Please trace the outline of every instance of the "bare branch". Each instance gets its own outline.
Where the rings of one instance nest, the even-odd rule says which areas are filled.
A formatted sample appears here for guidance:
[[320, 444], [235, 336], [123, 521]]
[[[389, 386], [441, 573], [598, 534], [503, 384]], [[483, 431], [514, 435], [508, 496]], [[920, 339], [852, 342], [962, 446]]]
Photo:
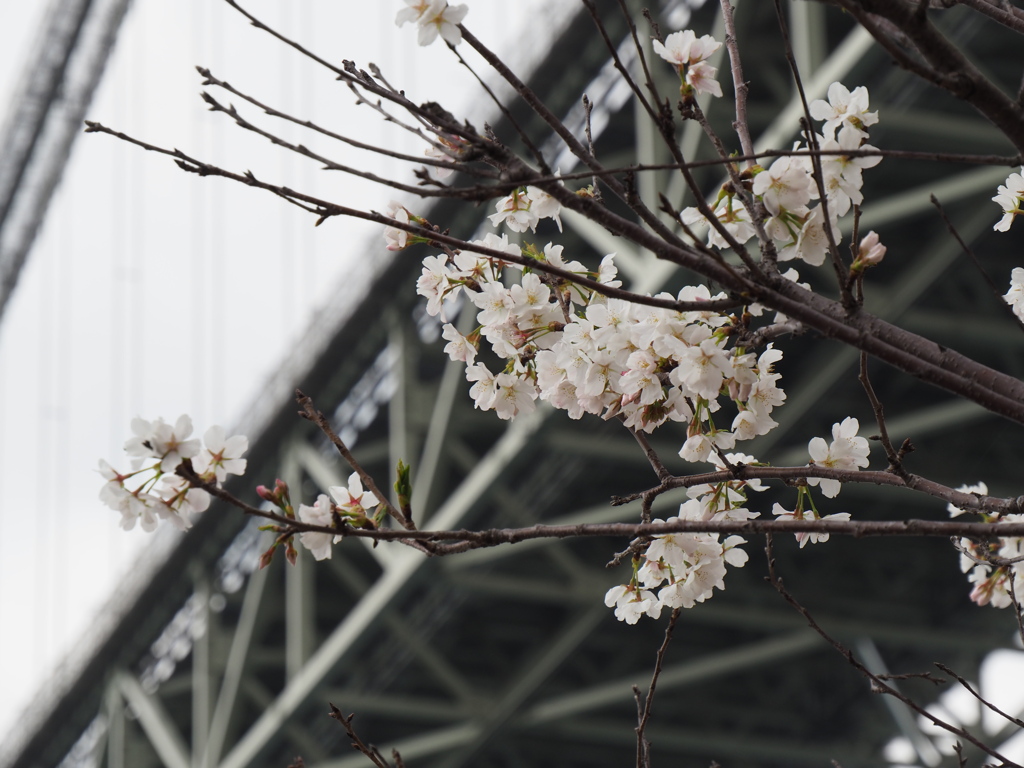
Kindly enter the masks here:
[[802, 615], [812, 629], [816, 632], [857, 670], [871, 682], [872, 690], [892, 696], [935, 725], [972, 744], [985, 753], [1014, 768], [1023, 768], [1018, 764], [1009, 760], [965, 729], [943, 721], [889, 684], [879, 676], [874, 674], [855, 657], [853, 653], [823, 629], [804, 606], [798, 602], [786, 588], [777, 573], [772, 550], [772, 537], [769, 533], [766, 537], [766, 553], [769, 571], [768, 581], [784, 599]]
[[636, 728], [637, 742], [637, 768], [650, 768], [650, 743], [646, 740], [645, 732], [652, 712], [657, 683], [662, 670], [664, 659], [673, 635], [681, 610], [680, 608], [675, 608], [672, 612], [666, 629], [664, 639], [657, 653], [655, 666], [646, 698], [641, 706], [639, 696], [639, 691], [634, 687], [636, 692], [639, 712], [639, 721]]

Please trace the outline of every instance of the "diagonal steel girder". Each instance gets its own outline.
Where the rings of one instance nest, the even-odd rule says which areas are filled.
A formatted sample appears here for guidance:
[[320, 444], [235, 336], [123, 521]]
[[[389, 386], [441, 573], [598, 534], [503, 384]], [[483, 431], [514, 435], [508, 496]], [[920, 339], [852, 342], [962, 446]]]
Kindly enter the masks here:
[[[822, 644], [818, 635], [807, 627], [793, 632], [773, 636], [750, 644], [707, 655], [665, 668], [659, 678], [659, 691], [713, 679], [779, 659], [803, 654]], [[515, 727], [530, 729], [594, 710], [631, 696], [631, 687], [639, 678], [631, 678], [606, 683], [571, 694], [557, 697], [535, 705], [513, 721]], [[478, 721], [469, 721], [401, 740], [390, 746], [398, 751], [406, 761], [444, 752], [467, 749], [484, 738], [486, 725]], [[357, 755], [315, 765], [310, 768], [360, 768], [366, 759]]]

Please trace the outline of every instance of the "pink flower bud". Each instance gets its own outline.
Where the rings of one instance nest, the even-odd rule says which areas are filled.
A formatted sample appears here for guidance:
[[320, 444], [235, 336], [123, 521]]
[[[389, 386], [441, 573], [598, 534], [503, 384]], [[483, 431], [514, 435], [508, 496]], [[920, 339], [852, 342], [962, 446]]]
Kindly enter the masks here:
[[262, 569], [270, 565], [277, 545], [275, 544], [262, 554], [259, 559], [259, 569]]
[[882, 245], [876, 232], [872, 231], [861, 240], [857, 259], [866, 265], [876, 265], [881, 262], [884, 257], [887, 250], [886, 246]]
[[291, 539], [287, 541], [285, 552], [286, 558], [290, 564], [294, 566], [297, 560], [297, 552], [295, 548]]

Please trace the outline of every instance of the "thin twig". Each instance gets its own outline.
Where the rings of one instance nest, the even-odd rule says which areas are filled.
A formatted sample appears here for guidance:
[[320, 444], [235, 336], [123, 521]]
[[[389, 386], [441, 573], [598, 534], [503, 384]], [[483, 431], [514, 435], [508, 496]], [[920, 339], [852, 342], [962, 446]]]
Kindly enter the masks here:
[[782, 36], [785, 55], [793, 76], [803, 109], [805, 128], [805, 137], [811, 150], [812, 174], [819, 193], [819, 204], [822, 214], [822, 228], [828, 244], [828, 250], [842, 297], [842, 303], [849, 313], [856, 307], [856, 302], [847, 285], [846, 276], [846, 268], [839, 253], [832, 227], [832, 220], [829, 212], [828, 201], [820, 159], [820, 148], [814, 131], [812, 118], [802, 80], [793, 50], [788, 28], [779, 0], [774, 0], [777, 19]]
[[545, 175], [550, 175], [551, 171], [539, 148], [535, 145], [528, 134], [520, 125], [502, 101], [496, 95], [483, 79], [464, 58], [453, 45], [448, 47], [454, 53], [458, 60], [473, 76], [485, 91], [502, 114], [511, 124], [525, 146], [533, 157], [541, 173]]
[[949, 232], [957, 241], [968, 256], [987, 284], [1000, 305], [1011, 315], [1018, 327], [1024, 330], [1024, 322], [1016, 314], [1004, 299], [1002, 293], [983, 266], [977, 256], [960, 235], [952, 223], [936, 196], [932, 194], [929, 198], [946, 225]]
[[295, 390], [296, 401], [300, 407], [300, 415], [317, 425], [359, 477], [364, 487], [373, 493], [380, 503], [384, 505], [389, 515], [407, 530], [412, 531], [416, 530], [413, 522], [391, 503], [386, 495], [379, 490], [370, 474], [366, 472], [348, 448], [332, 428], [329, 421], [323, 413], [316, 409], [311, 398], [299, 390]]
[[847, 662], [871, 682], [872, 690], [887, 694], [899, 700], [933, 724], [972, 744], [987, 754], [1014, 768], [1023, 768], [1018, 764], [1009, 760], [993, 748], [987, 745], [965, 729], [943, 721], [873, 673], [856, 658], [853, 653], [824, 630], [816, 621], [810, 613], [785, 587], [777, 572], [772, 550], [772, 537], [770, 533], [766, 537], [766, 555], [769, 572], [768, 581], [785, 600], [802, 615], [812, 629], [848, 661]]
[[1019, 635], [1022, 645], [1024, 645], [1024, 606], [1020, 600], [1018, 600], [1015, 589], [1015, 575], [1011, 568], [1007, 575], [1007, 580], [1008, 592], [1012, 602], [1014, 609], [1018, 626]]
[[858, 378], [869, 400], [879, 431], [879, 439], [884, 449], [890, 466], [890, 470], [902, 476], [905, 474], [901, 458], [893, 446], [887, 431], [884, 414], [884, 408], [877, 396], [869, 379], [867, 365], [867, 356], [863, 351], [860, 355], [860, 362]]
[[664, 639], [657, 653], [655, 666], [646, 698], [640, 707], [638, 696], [639, 721], [635, 730], [637, 737], [637, 768], [650, 768], [650, 744], [645, 737], [645, 732], [652, 712], [657, 683], [663, 667], [664, 659], [671, 641], [681, 610], [680, 608], [675, 608], [672, 612], [665, 633]]
[[[387, 187], [422, 197], [456, 197], [451, 187], [444, 186], [439, 189], [425, 189], [421, 186], [407, 184], [350, 166], [339, 163], [313, 151], [304, 145], [292, 143], [269, 131], [263, 129], [248, 121], [232, 106], [224, 106], [207, 92], [202, 92], [202, 98], [209, 106], [211, 111], [222, 113], [232, 118], [239, 127], [268, 139], [273, 144], [323, 164], [325, 170], [335, 170], [358, 178], [362, 178]], [[461, 170], [461, 165], [456, 166], [442, 161], [435, 161], [429, 164]], [[411, 158], [417, 164], [426, 164], [427, 158]], [[490, 191], [485, 187], [477, 187], [476, 191], [486, 194]], [[474, 198], [479, 195], [470, 193]]]
[[330, 711], [329, 716], [342, 724], [353, 748], [367, 757], [378, 768], [393, 768], [380, 752], [378, 748], [372, 745], [367, 745], [358, 735], [351, 724], [355, 714], [345, 716], [333, 703], [329, 703]]
[[1008, 721], [1021, 728], [1024, 728], [1024, 721], [1008, 714], [983, 697], [972, 687], [968, 681], [947, 666], [941, 663], [935, 662], [935, 666], [947, 674], [953, 677], [972, 695], [983, 705]]
[[[725, 165], [733, 188], [750, 217], [767, 264], [774, 265], [778, 259], [773, 239], [768, 236], [764, 228], [765, 212], [763, 208], [754, 198], [738, 172], [735, 162]], [[744, 246], [740, 245], [717, 218], [713, 217], [708, 223], [714, 224], [756, 279], [763, 280], [764, 276], [760, 265], [752, 259]], [[705, 134], [711, 141], [720, 157], [727, 157], [728, 153], [723, 143], [698, 105], [695, 102], [685, 106], [699, 123]]]
[[[652, 121], [657, 122], [659, 118], [659, 114], [652, 106], [639, 86], [621, 60], [617, 48], [612, 41], [604, 24], [600, 17], [592, 0], [583, 0], [584, 5], [590, 15], [603, 39], [616, 69], [627, 84]], [[627, 9], [623, 7], [622, 0], [618, 2], [631, 32], [635, 49], [642, 58], [642, 51], [635, 26]], [[652, 82], [644, 60], [644, 71], [650, 88]], [[655, 102], [659, 101], [655, 93]]]
[[[657, 476], [659, 481], [664, 482], [668, 480], [672, 477], [672, 473], [667, 469], [659, 456], [650, 443], [643, 431], [627, 426], [628, 431], [631, 433], [643, 451], [651, 466]], [[619, 419], [624, 421], [624, 416]]]
[[[549, 125], [562, 140], [566, 147], [587, 167], [596, 171], [604, 170], [600, 163], [579, 141], [564, 124], [540, 99], [535, 92], [519, 79], [498, 56], [480, 41], [463, 25], [459, 25], [464, 40], [480, 54], [496, 72], [506, 80], [542, 120]], [[686, 244], [652, 212], [641, 203], [630, 199], [626, 186], [609, 176], [608, 185], [612, 192], [630, 206], [663, 241], [684, 248]], [[546, 188], [550, 195], [554, 192], [551, 188]]]
[[[274, 108], [213, 75], [208, 68], [196, 67], [197, 71], [204, 77], [203, 85], [212, 85], [223, 89], [247, 101], [271, 116], [288, 121], [358, 149], [419, 165], [427, 165], [443, 169], [457, 171], [482, 178], [499, 179], [500, 173], [485, 167], [471, 167], [467, 165], [435, 159], [429, 157], [409, 155], [376, 145], [359, 141], [327, 129], [309, 120], [303, 120]], [[389, 115], [388, 120], [394, 122]]]

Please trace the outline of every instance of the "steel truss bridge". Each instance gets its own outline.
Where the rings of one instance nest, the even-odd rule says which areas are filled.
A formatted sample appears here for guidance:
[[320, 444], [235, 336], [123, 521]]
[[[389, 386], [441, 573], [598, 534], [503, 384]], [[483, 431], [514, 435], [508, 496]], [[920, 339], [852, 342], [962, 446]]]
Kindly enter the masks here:
[[[606, 588], [629, 577], [625, 569], [603, 568], [623, 541], [536, 541], [434, 560], [404, 548], [343, 541], [329, 562], [254, 568], [267, 539], [232, 510], [217, 508], [174, 544], [73, 684], [44, 700], [7, 756], [7, 768], [92, 765], [114, 768], [238, 768], [287, 765], [299, 754], [310, 768], [356, 768], [367, 764], [327, 713], [329, 701], [355, 716], [360, 735], [418, 768], [628, 765], [635, 760], [633, 684], [646, 688], [665, 621], [622, 626], [601, 603]], [[380, 253], [376, 271], [354, 276], [328, 316], [287, 364], [250, 419], [256, 429], [247, 484], [283, 477], [304, 500], [349, 474], [327, 441], [296, 416], [289, 392], [298, 385], [326, 412], [372, 474], [383, 479], [399, 458], [412, 462], [419, 525], [432, 528], [636, 520], [637, 506], [610, 507], [609, 497], [648, 487], [655, 480], [632, 438], [617, 424], [588, 419], [575, 423], [547, 408], [508, 424], [472, 409], [462, 369], [442, 355], [438, 326], [415, 296], [418, 255]], [[878, 766], [884, 746], [900, 736], [913, 745], [920, 765], [955, 765], [899, 703], [878, 696], [763, 580], [767, 566], [752, 540], [750, 564], [728, 576], [726, 592], [684, 614], [667, 657], [648, 734], [659, 764], [746, 766]], [[988, 200], [1007, 168], [957, 168], [888, 160], [868, 173], [861, 232], [877, 228], [890, 248], [888, 260], [868, 289], [869, 310], [1019, 376], [1024, 375], [1024, 339], [935, 213], [928, 198], [935, 193], [1000, 286], [1015, 263], [1011, 237], [991, 237], [996, 211]], [[819, 622], [877, 671], [918, 672], [941, 660], [971, 680], [991, 650], [1014, 647], [1011, 615], [972, 606], [948, 541], [836, 541], [799, 551], [790, 540], [777, 542], [778, 567], [787, 584]], [[869, 85], [873, 106], [885, 106], [871, 143], [885, 147], [1011, 153], [1010, 145], [966, 108], [903, 74], [848, 19], [813, 2], [787, 5], [796, 54], [812, 99], [834, 81]], [[1021, 435], [989, 414], [879, 366], [871, 368], [895, 440], [913, 439], [910, 467], [962, 483], [985, 478], [995, 494], [1019, 493]], [[607, 50], [582, 13], [531, 79], [539, 94], [576, 129], [583, 91], [596, 103], [597, 152], [607, 166], [668, 159], [654, 131], [613, 75]], [[816, 338], [802, 338], [780, 366], [788, 399], [776, 430], [748, 449], [777, 463], [805, 462], [808, 437], [825, 433], [839, 414], [871, 415], [855, 379], [856, 353]], [[787, 146], [802, 114], [781, 51], [772, 4], [740, 0], [736, 13], [751, 91], [749, 110], [759, 148]], [[565, 214], [567, 251], [594, 258], [615, 251], [623, 277], [639, 291], [675, 290], [691, 277], [572, 215]], [[1015, 41], [959, 10], [936, 14], [945, 29], [1007, 87], [1016, 88]], [[847, 486], [837, 503], [856, 518], [945, 517], [943, 506], [887, 489]], [[689, 204], [678, 174], [640, 175], [638, 192], [656, 207], [658, 190], [677, 205]], [[480, 214], [442, 202], [429, 218], [468, 236], [480, 226]], [[600, 8], [624, 58], [632, 48], [614, 2]], [[724, 38], [716, 3], [694, 11], [692, 27]], [[678, 137], [687, 157], [711, 157], [692, 121]], [[653, 437], [663, 456], [673, 457], [685, 436], [667, 425]], [[726, 100], [706, 105], [713, 124], [727, 131], [731, 105]], [[929, 684], [907, 681], [903, 689], [927, 702], [939, 695]], [[707, 195], [716, 191], [717, 171], [705, 169], [697, 176]], [[665, 496], [656, 509], [669, 515], [681, 497]], [[534, 137], [545, 128], [522, 114]]]

